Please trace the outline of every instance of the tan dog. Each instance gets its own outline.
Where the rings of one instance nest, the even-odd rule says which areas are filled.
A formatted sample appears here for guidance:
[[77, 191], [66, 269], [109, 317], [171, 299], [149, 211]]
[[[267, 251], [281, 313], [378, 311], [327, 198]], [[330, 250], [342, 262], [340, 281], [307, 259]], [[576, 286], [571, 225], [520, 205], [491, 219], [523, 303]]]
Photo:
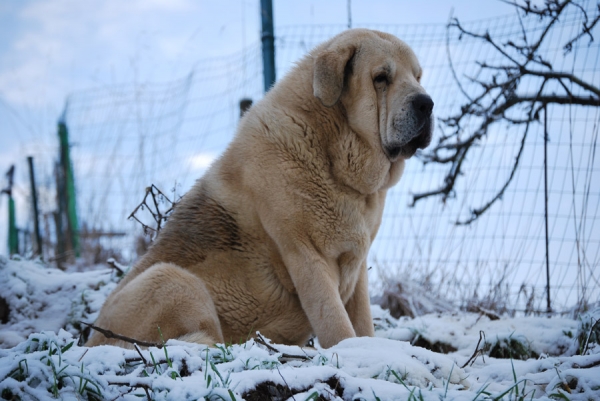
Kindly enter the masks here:
[[[348, 30], [316, 48], [243, 117], [236, 136], [224, 154], [181, 200], [154, 245], [109, 296], [95, 325], [138, 340], [159, 341], [158, 325], [164, 337], [206, 343], [242, 341], [259, 331], [277, 343], [304, 344], [313, 333], [325, 348], [349, 337], [374, 335], [369, 302], [366, 257], [380, 225], [387, 190], [400, 179], [406, 159], [431, 142], [433, 102], [420, 85], [421, 68], [412, 50], [405, 43], [386, 33], [362, 29]], [[110, 343], [125, 345], [95, 332], [87, 345]]]

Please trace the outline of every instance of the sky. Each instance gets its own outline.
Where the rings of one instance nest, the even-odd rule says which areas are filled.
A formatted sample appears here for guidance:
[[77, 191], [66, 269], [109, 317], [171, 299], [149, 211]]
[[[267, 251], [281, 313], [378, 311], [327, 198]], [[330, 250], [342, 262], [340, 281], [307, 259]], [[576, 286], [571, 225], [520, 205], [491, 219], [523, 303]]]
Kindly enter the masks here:
[[[198, 60], [236, 53], [260, 40], [260, 0], [224, 0], [216, 1], [196, 0], [106, 0], [92, 2], [73, 0], [3, 0], [0, 4], [0, 135], [0, 185], [5, 186], [4, 174], [12, 163], [24, 166], [23, 159], [31, 152], [45, 150], [55, 152], [56, 123], [69, 93], [86, 89], [124, 83], [165, 82], [186, 75]], [[475, 20], [513, 13], [513, 8], [505, 3], [491, 0], [478, 1], [475, 8], [472, 0], [430, 0], [425, 3], [405, 0], [350, 0], [351, 24], [370, 23], [391, 24], [446, 23], [452, 14], [463, 20]], [[349, 24], [348, 0], [287, 1], [273, 0], [275, 35], [279, 26], [311, 24]], [[0, 198], [0, 254], [6, 253], [6, 195]], [[14, 191], [24, 193], [28, 184], [20, 180]], [[21, 170], [19, 177], [26, 177], [26, 172]]]

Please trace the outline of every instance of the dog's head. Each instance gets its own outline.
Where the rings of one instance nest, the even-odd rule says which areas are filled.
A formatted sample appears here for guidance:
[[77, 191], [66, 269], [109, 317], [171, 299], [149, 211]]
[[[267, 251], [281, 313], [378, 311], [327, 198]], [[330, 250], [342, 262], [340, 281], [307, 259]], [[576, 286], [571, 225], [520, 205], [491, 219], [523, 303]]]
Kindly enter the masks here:
[[433, 101], [420, 84], [422, 70], [415, 55], [408, 45], [391, 35], [381, 32], [363, 29], [353, 29], [340, 34], [318, 51], [314, 56], [314, 68], [313, 85], [314, 95], [327, 107], [332, 107], [339, 103], [344, 107], [347, 119], [351, 129], [370, 142], [379, 141], [383, 151], [392, 162], [411, 157], [418, 148], [425, 148], [431, 141], [433, 126]]

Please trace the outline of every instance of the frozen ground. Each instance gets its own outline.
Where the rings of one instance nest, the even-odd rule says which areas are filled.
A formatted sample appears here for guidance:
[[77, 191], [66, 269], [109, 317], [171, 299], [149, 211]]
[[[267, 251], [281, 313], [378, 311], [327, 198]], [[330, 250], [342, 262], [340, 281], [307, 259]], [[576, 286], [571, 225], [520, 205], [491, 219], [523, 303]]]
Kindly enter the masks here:
[[115, 285], [115, 274], [109, 269], [66, 273], [36, 262], [8, 260], [0, 255], [0, 296], [7, 302], [0, 302], [0, 398], [9, 400], [64, 399], [140, 400], [146, 398], [172, 400], [442, 400], [529, 399], [600, 400], [600, 347], [597, 343], [599, 330], [590, 330], [600, 316], [600, 308], [577, 320], [557, 318], [511, 318], [492, 320], [483, 315], [463, 313], [432, 314], [412, 319], [395, 319], [377, 306], [373, 306], [377, 337], [348, 339], [329, 349], [279, 345], [259, 337], [244, 343], [213, 348], [170, 340], [165, 347], [131, 350], [108, 346], [88, 348], [77, 345], [82, 321], [92, 322], [106, 296]]

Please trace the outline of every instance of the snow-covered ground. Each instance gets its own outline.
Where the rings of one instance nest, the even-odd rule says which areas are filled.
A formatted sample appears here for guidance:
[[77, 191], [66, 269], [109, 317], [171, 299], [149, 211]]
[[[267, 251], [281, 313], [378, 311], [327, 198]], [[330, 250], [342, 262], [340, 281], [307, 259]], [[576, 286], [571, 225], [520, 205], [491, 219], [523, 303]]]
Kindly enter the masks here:
[[260, 336], [241, 344], [211, 347], [169, 340], [164, 347], [130, 350], [109, 346], [89, 348], [77, 345], [81, 327], [80, 321], [93, 322], [106, 296], [117, 283], [114, 270], [104, 269], [82, 272], [63, 272], [39, 262], [10, 260], [0, 256], [0, 298], [0, 340], [0, 398], [9, 400], [66, 399], [138, 400], [142, 398], [173, 400], [432, 400], [538, 399], [600, 400], [600, 347], [597, 343], [599, 330], [589, 331], [600, 316], [600, 307], [577, 319], [527, 317], [492, 320], [481, 314], [457, 313], [431, 314], [412, 319], [395, 319], [377, 305], [372, 307], [378, 337], [348, 339], [329, 349], [273, 344]]

